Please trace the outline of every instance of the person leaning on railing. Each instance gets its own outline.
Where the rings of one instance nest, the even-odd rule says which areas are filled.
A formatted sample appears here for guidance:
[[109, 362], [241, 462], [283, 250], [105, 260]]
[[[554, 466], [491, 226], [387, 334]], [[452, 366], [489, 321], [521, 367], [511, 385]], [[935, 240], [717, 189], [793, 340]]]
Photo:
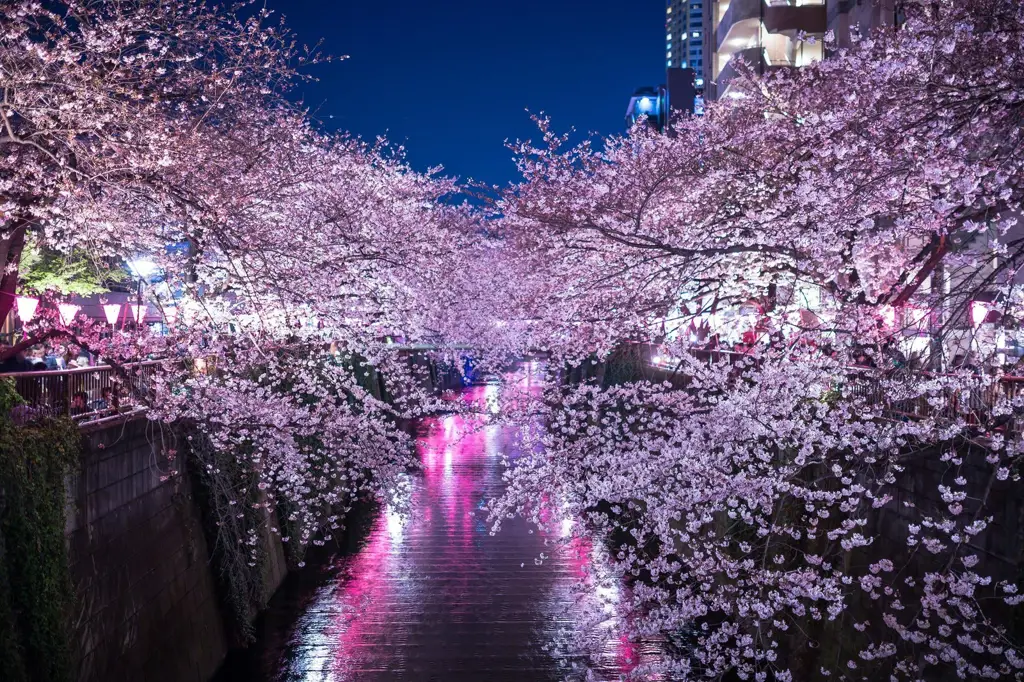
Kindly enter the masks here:
[[72, 397], [72, 402], [70, 406], [70, 414], [73, 416], [81, 415], [91, 411], [88, 402], [88, 395], [84, 392], [77, 392]]

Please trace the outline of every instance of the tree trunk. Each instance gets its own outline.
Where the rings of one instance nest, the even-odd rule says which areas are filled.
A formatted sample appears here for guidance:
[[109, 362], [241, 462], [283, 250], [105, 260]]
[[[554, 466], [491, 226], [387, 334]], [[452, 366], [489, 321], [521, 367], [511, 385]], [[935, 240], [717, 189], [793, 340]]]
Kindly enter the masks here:
[[15, 304], [19, 272], [20, 259], [23, 251], [30, 222], [28, 219], [21, 218], [13, 221], [13, 226], [8, 234], [0, 242], [0, 262], [4, 267], [0, 280], [0, 323], [7, 318]]
[[929, 314], [929, 341], [930, 348], [929, 369], [936, 372], [944, 370], [944, 347], [943, 338], [945, 331], [945, 293], [946, 275], [943, 261], [938, 261], [931, 273], [932, 282], [930, 295], [931, 307]]

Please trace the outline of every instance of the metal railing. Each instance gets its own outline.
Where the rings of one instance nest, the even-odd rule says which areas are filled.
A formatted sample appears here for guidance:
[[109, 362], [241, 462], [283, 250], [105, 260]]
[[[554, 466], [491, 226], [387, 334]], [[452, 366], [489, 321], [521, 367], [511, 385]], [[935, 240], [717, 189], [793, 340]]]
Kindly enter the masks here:
[[79, 422], [92, 421], [139, 408], [143, 397], [148, 393], [160, 362], [152, 361], [126, 365], [118, 370], [106, 365], [65, 370], [9, 373], [0, 374], [0, 378], [14, 379], [15, 388], [26, 404], [15, 409], [13, 416], [16, 421], [23, 421], [43, 415], [69, 416]]
[[[833, 389], [851, 396], [862, 398], [869, 405], [881, 408], [882, 413], [890, 417], [918, 419], [931, 418], [947, 421], [962, 420], [969, 424], [988, 424], [1003, 432], [1019, 435], [1024, 432], [1024, 419], [1017, 418], [1012, 407], [1015, 401], [1024, 395], [1024, 377], [1003, 374], [998, 381], [978, 382], [977, 386], [965, 388], [961, 386], [940, 387], [922, 395], [916, 391], [902, 399], [898, 394], [899, 378], [921, 380], [936, 379], [939, 384], [944, 377], [963, 376], [919, 370], [888, 370], [864, 366], [852, 366], [837, 376]], [[702, 362], [735, 366], [751, 361], [751, 355], [730, 350], [690, 349], [690, 354]], [[659, 363], [653, 357], [651, 363], [665, 370], [678, 365], [670, 357]]]

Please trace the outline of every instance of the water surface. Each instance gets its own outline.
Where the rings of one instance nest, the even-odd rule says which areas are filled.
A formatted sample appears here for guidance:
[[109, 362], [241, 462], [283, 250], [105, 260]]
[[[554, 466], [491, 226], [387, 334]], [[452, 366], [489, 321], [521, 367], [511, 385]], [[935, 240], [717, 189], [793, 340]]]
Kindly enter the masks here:
[[[408, 475], [407, 504], [370, 513], [363, 532], [351, 533], [350, 549], [335, 556], [321, 568], [293, 577], [275, 597], [258, 625], [260, 639], [244, 655], [231, 658], [220, 675], [221, 682], [469, 681], [617, 680], [641, 653], [614, 632], [617, 587], [580, 582], [600, 565], [600, 553], [582, 539], [567, 545], [518, 519], [505, 522], [501, 531], [492, 536], [483, 505], [502, 490], [503, 454], [515, 459], [520, 447], [515, 429], [496, 426], [473, 428], [471, 419], [451, 415], [423, 421], [419, 428], [422, 470]], [[482, 402], [497, 396], [496, 385], [467, 388], [459, 399]], [[526, 385], [536, 380], [527, 370], [519, 379]]]

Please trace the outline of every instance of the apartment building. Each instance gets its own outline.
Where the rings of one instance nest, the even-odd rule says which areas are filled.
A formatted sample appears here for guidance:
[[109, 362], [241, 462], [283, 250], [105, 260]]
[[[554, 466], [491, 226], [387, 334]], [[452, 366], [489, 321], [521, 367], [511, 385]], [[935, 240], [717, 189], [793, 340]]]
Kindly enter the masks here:
[[705, 31], [705, 8], [709, 0], [667, 0], [666, 13], [666, 69], [691, 69], [696, 73], [696, 87], [703, 87], [704, 60], [705, 48], [707, 41]]
[[702, 59], [705, 97], [711, 100], [729, 96], [732, 82], [736, 75], [736, 64], [741, 59], [762, 73], [767, 69], [800, 67], [826, 57], [823, 39], [827, 31], [832, 31], [839, 47], [848, 46], [853, 30], [869, 30], [877, 26], [891, 25], [899, 20], [899, 0], [704, 0], [704, 52]]

